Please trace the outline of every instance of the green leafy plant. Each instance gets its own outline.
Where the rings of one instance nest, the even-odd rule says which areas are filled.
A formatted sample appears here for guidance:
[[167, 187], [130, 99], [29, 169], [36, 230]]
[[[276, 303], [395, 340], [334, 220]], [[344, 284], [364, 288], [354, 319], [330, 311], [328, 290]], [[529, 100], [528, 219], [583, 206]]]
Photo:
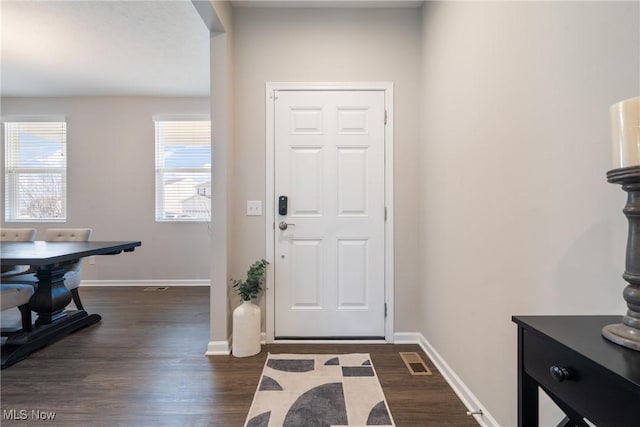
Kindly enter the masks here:
[[262, 290], [262, 286], [264, 282], [264, 275], [266, 268], [269, 263], [266, 260], [262, 259], [252, 264], [247, 272], [247, 277], [244, 281], [235, 279], [231, 279], [233, 286], [243, 301], [249, 301], [256, 298]]

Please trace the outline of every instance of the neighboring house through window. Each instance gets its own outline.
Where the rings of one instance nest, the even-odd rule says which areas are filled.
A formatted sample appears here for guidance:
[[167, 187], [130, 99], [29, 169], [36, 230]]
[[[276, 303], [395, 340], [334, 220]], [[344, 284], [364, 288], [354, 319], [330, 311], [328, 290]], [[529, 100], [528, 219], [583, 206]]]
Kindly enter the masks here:
[[210, 221], [211, 203], [211, 159], [210, 120], [156, 120], [156, 221]]
[[32, 221], [66, 221], [66, 172], [67, 166], [66, 143], [66, 121], [9, 121], [4, 123], [5, 173], [5, 222]]

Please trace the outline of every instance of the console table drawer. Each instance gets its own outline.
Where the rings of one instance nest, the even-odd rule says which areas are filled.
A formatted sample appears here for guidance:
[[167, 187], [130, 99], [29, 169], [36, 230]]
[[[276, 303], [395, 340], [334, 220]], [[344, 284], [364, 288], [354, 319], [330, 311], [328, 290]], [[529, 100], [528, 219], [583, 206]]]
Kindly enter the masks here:
[[[531, 377], [550, 394], [554, 396], [597, 425], [610, 426], [629, 426], [638, 421], [637, 409], [640, 404], [639, 393], [601, 366], [578, 353], [547, 337], [525, 330], [523, 337], [523, 366], [525, 373]], [[556, 379], [550, 372], [554, 368]]]

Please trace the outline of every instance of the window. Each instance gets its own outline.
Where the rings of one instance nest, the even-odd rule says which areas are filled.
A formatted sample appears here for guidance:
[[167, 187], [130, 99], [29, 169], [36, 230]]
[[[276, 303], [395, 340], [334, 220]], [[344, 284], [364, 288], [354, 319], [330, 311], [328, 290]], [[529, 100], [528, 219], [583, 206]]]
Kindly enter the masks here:
[[211, 158], [210, 121], [200, 120], [184, 121], [165, 121], [157, 120], [156, 125], [156, 221], [209, 221], [211, 208]]
[[64, 221], [66, 217], [66, 122], [36, 122], [5, 122], [4, 132], [5, 138], [5, 220], [9, 222], [28, 221]]

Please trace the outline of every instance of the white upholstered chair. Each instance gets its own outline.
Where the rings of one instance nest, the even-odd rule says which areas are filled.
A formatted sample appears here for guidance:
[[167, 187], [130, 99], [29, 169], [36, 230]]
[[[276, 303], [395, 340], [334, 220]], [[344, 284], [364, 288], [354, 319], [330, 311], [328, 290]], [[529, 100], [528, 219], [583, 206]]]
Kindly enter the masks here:
[[[45, 233], [44, 240], [48, 242], [84, 242], [89, 241], [92, 231], [90, 228], [80, 228], [76, 229], [66, 228], [56, 228], [52, 229], [47, 229]], [[76, 262], [65, 266], [64, 284], [71, 293], [74, 303], [79, 310], [84, 310], [78, 291], [81, 280], [82, 266], [82, 258]], [[35, 269], [32, 268], [28, 273], [32, 273], [12, 277], [11, 282], [17, 284], [30, 284], [33, 286], [37, 286], [37, 280], [35, 276]]]
[[[29, 269], [29, 266], [18, 265], [14, 266], [2, 267], [0, 274], [0, 307], [1, 311], [17, 307], [21, 313], [22, 331], [30, 331], [32, 327], [31, 316], [31, 311], [28, 306], [29, 301], [34, 292], [34, 287], [28, 284], [11, 283], [11, 277], [23, 274]], [[34, 240], [36, 232], [34, 228], [2, 228], [0, 231], [0, 242], [29, 242]], [[6, 335], [4, 329], [2, 335]]]
[[[36, 230], [33, 228], [0, 228], [0, 242], [29, 242], [35, 239]], [[0, 279], [3, 281], [9, 277], [25, 273], [29, 268], [29, 266], [17, 265], [19, 266], [9, 266], [0, 268]]]
[[[44, 240], [48, 242], [69, 242], [73, 241], [84, 242], [88, 242], [93, 230], [89, 228], [80, 228], [76, 229], [66, 228], [54, 228], [46, 230]], [[64, 283], [71, 293], [74, 303], [79, 310], [84, 310], [79, 295], [78, 290], [81, 280], [82, 266], [83, 260], [82, 259], [72, 264], [65, 266], [66, 272], [64, 278]]]
[[34, 287], [28, 284], [22, 284], [6, 283], [3, 281], [0, 285], [0, 305], [2, 311], [8, 309], [17, 307], [20, 311], [21, 315], [21, 319], [22, 329], [18, 331], [12, 330], [8, 331], [2, 330], [2, 335], [4, 336], [12, 333], [32, 330], [31, 310], [28, 305], [29, 300], [34, 293]]
[[29, 241], [33, 241], [35, 237], [36, 231], [34, 228], [0, 228], [0, 242], [8, 242], [15, 241], [20, 242]]

